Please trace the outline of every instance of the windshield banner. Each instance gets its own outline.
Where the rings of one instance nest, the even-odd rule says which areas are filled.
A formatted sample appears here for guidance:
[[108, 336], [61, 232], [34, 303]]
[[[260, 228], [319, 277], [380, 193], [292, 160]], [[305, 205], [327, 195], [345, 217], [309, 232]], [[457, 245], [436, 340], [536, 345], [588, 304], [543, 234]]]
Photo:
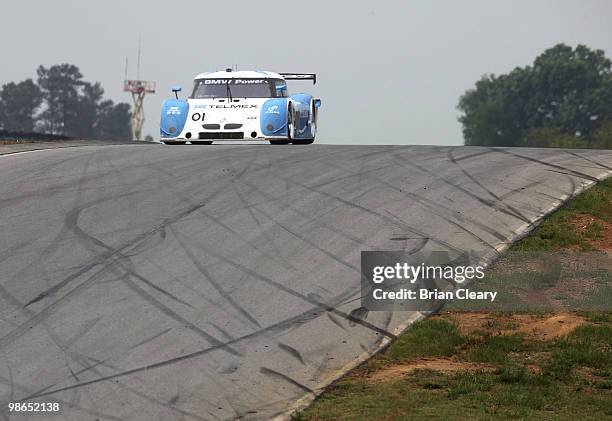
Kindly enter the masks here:
[[227, 84], [231, 85], [252, 84], [267, 84], [269, 83], [267, 79], [203, 79], [202, 82], [206, 85], [223, 85]]

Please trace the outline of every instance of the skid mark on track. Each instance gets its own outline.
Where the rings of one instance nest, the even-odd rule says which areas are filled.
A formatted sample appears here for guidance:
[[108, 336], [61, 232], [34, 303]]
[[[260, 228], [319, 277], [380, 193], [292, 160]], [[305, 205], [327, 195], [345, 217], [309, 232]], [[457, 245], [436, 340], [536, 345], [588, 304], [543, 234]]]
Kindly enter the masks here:
[[[62, 300], [64, 300], [76, 294], [98, 278], [106, 270], [102, 268], [93, 273], [82, 282], [57, 300], [41, 310], [37, 313], [31, 313], [32, 315], [28, 320], [20, 324], [16, 328], [9, 332], [0, 339], [0, 349], [27, 332], [36, 325], [41, 322], [54, 313], [56, 309], [60, 306]], [[80, 271], [68, 278], [72, 281], [89, 272], [99, 264], [93, 264], [86, 267]], [[49, 294], [42, 293], [44, 294], [39, 295], [40, 299], [47, 297]], [[24, 305], [23, 308], [26, 309], [28, 305]]]
[[285, 177], [280, 174], [274, 174], [274, 176], [290, 182], [312, 193], [324, 196], [361, 211], [364, 213], [374, 216], [394, 227], [407, 230], [424, 238], [429, 237], [431, 241], [443, 246], [444, 246], [450, 250], [460, 251], [457, 248], [446, 242], [440, 239], [432, 237], [414, 228], [394, 215], [389, 216], [363, 206], [333, 194], [317, 189], [315, 189], [307, 185]]
[[[216, 258], [250, 276], [272, 286], [281, 291], [300, 299], [321, 309], [327, 311], [332, 312], [337, 315], [346, 319], [353, 320], [350, 316], [344, 312], [339, 310], [332, 305], [319, 302], [313, 299], [306, 294], [301, 293], [283, 284], [265, 276], [241, 264], [230, 259], [197, 241], [190, 242], [196, 247], [200, 248], [204, 252]], [[395, 335], [367, 322], [355, 319], [355, 323], [359, 324], [374, 331], [390, 337], [395, 337]], [[186, 235], [180, 234], [186, 237]]]
[[[189, 304], [181, 300], [153, 283], [139, 274], [133, 269], [133, 265], [130, 260], [124, 257], [119, 250], [114, 249], [103, 242], [84, 232], [78, 225], [78, 216], [80, 211], [76, 213], [76, 218], [69, 225], [71, 230], [77, 233], [80, 238], [106, 250], [110, 253], [118, 255], [118, 259], [114, 261], [116, 267], [132, 277], [136, 278], [148, 286], [168, 297], [178, 302], [191, 307]], [[199, 327], [186, 319], [162, 303], [131, 280], [129, 276], [122, 281], [126, 284], [146, 301], [171, 318], [200, 335], [204, 339], [214, 345], [221, 345], [222, 342]], [[241, 355], [236, 351], [228, 347], [226, 351], [234, 355]], [[124, 265], [123, 261], [128, 263]]]
[[[71, 375], [77, 382], [80, 381], [78, 377], [80, 374], [90, 370], [97, 374], [102, 374], [94, 368], [99, 365], [104, 365], [117, 370], [117, 368], [108, 365], [103, 361], [93, 359], [96, 363], [92, 365], [85, 362], [85, 359], [92, 359], [92, 358], [69, 349], [70, 345], [89, 332], [100, 318], [95, 318], [84, 325], [76, 335], [64, 341], [56, 334], [52, 328], [43, 323], [43, 325], [49, 336], [64, 355], [66, 362], [66, 366]], [[84, 412], [99, 415], [103, 413], [88, 410], [78, 405], [77, 404], [77, 394], [75, 394], [72, 402], [64, 401], [67, 406], [83, 410]], [[21, 308], [20, 303], [10, 294], [6, 291], [2, 290], [2, 295], [16, 307]], [[69, 365], [69, 358], [84, 368], [75, 372]], [[30, 389], [27, 394], [42, 393], [55, 385], [51, 385], [35, 392]], [[16, 387], [11, 375], [10, 379], [12, 390]], [[105, 418], [121, 420], [121, 418], [104, 415]], [[32, 312], [24, 308], [22, 311], [32, 316]], [[154, 398], [146, 397], [151, 402], [159, 403]], [[118, 383], [119, 387], [126, 388], [122, 385]], [[12, 396], [11, 401], [16, 400]], [[140, 393], [143, 397], [147, 395]], [[20, 399], [21, 402], [26, 399]], [[177, 409], [178, 412], [184, 412]], [[19, 389], [25, 390], [23, 387]]]
[[[251, 248], [257, 251], [270, 260], [279, 262], [284, 266], [293, 270], [296, 270], [290, 263], [285, 260], [278, 257], [282, 255], [275, 245], [272, 238], [267, 238], [270, 245], [271, 243], [278, 253], [276, 254], [270, 254], [268, 253], [260, 247], [244, 238], [243, 233], [238, 232], [228, 225], [224, 223], [218, 218], [207, 212], [201, 208], [198, 212], [210, 219], [216, 224], [228, 231], [240, 241], [245, 243]], [[182, 194], [175, 189], [170, 189], [167, 184], [163, 184], [163, 187], [186, 203], [192, 204], [190, 198]], [[243, 209], [246, 209], [251, 212], [250, 208], [237, 188], [232, 189], [244, 204]], [[156, 167], [147, 169], [158, 171], [166, 175], [169, 175], [162, 170]], [[256, 223], [261, 228], [258, 220], [253, 216]], [[253, 161], [257, 158], [257, 154], [253, 157]], [[260, 229], [264, 235], [266, 235], [264, 230]]]
[[[471, 154], [465, 155], [458, 157], [454, 157], [455, 163], [456, 162], [477, 157], [492, 153], [492, 151], [490, 150], [486, 150], [478, 152]], [[449, 150], [449, 154], [451, 151], [453, 150]]]
[[[186, 302], [169, 292], [155, 284], [138, 273], [134, 270], [134, 266], [129, 258], [119, 250], [111, 247], [105, 243], [88, 234], [79, 227], [78, 220], [80, 214], [84, 208], [77, 208], [67, 213], [66, 220], [66, 225], [70, 231], [74, 232], [81, 241], [86, 247], [93, 245], [106, 251], [110, 254], [115, 255], [119, 258], [114, 263], [120, 266], [128, 274], [140, 280], [148, 286], [169, 298], [183, 305], [193, 308], [190, 304]], [[93, 252], [97, 252], [97, 249], [92, 249]], [[165, 233], [165, 226], [163, 229]]]
[[[95, 241], [96, 245], [104, 247], [105, 245], [102, 243], [96, 242]], [[119, 255], [117, 260], [118, 260], [123, 257]], [[117, 263], [115, 262], [114, 262], [112, 263]], [[105, 255], [104, 257], [106, 257]], [[113, 253], [114, 255], [114, 252]]]
[[[87, 386], [98, 383], [116, 379], [172, 365], [195, 358], [207, 355], [218, 350], [222, 346], [212, 346], [197, 351], [161, 361], [127, 370], [95, 379], [55, 389], [51, 389], [53, 385], [46, 387], [39, 392], [32, 394], [22, 400], [29, 400]], [[288, 327], [307, 322], [318, 316], [314, 316], [311, 309], [300, 314], [261, 329], [226, 342], [224, 345], [232, 345], [270, 333], [274, 333], [283, 331]], [[395, 335], [389, 334], [393, 337]]]
[[340, 321], [338, 318], [329, 312], [326, 312], [326, 314], [329, 319], [329, 320], [342, 329], [346, 331], [347, 329]]
[[[223, 298], [242, 316], [257, 328], [261, 328], [260, 323], [247, 311], [228, 293], [224, 290], [219, 282], [215, 279], [192, 251], [190, 247], [183, 241], [171, 224], [167, 224], [172, 232], [176, 241], [178, 242], [184, 252], [193, 264], [204, 277]], [[220, 220], [202, 209], [197, 211], [219, 226], [227, 230], [236, 236], [241, 241], [256, 249], [265, 256], [272, 260], [277, 260], [276, 256], [271, 256], [266, 253], [246, 240], [238, 233], [229, 226], [225, 224]], [[174, 193], [187, 203], [191, 203], [189, 199], [174, 191]], [[282, 262], [286, 267], [288, 262]], [[256, 158], [256, 156], [250, 161], [253, 162]], [[233, 190], [237, 192], [238, 189]], [[241, 196], [241, 200], [244, 202]]]
[[[422, 206], [430, 213], [434, 213], [447, 222], [458, 227], [488, 247], [495, 247], [474, 232], [454, 221], [456, 220], [462, 223], [468, 222], [500, 240], [505, 240], [507, 237], [496, 230], [486, 225], [460, 214], [455, 210], [417, 194], [409, 191], [405, 191], [399, 187], [377, 177], [367, 176], [366, 178], [374, 181], [394, 191], [399, 191], [403, 196], [408, 197]], [[440, 209], [445, 211], [451, 216], [447, 216], [440, 212]]]
[[131, 345], [131, 349], [134, 349], [140, 346], [155, 340], [156, 339], [162, 336], [167, 333], [173, 329], [172, 327], [165, 329], [158, 333], [150, 337], [143, 340], [132, 346]]
[[189, 258], [192, 263], [223, 299], [227, 301], [238, 313], [252, 324], [260, 328], [261, 326], [259, 322], [246, 310], [228, 293], [223, 289], [221, 285], [210, 273], [185, 243], [177, 233], [173, 226], [170, 226], [170, 229], [173, 234], [175, 239], [183, 251]]
[[261, 374], [278, 379], [282, 380], [306, 392], [313, 393], [315, 392], [307, 386], [302, 384], [288, 376], [284, 374], [266, 367], [261, 367], [259, 371]]
[[[117, 417], [97, 410], [85, 408], [73, 402], [50, 398], [48, 401], [54, 403], [58, 403], [66, 405], [67, 407], [75, 409], [89, 415], [97, 417], [96, 419], [107, 419], [117, 421], [127, 421], [126, 419]], [[34, 392], [32, 390], [16, 383], [13, 383], [10, 379], [0, 376], [0, 382], [7, 384], [11, 384], [14, 386], [15, 390], [25, 394], [30, 394]], [[4, 402], [0, 402], [1, 407], [0, 412], [1, 417], [6, 415], [8, 421], [8, 414], [4, 413], [8, 401]], [[24, 402], [24, 399], [19, 399], [18, 402]], [[10, 401], [14, 403], [14, 400]]]
[[526, 190], [528, 190], [534, 187], [541, 185], [541, 183], [537, 181], [533, 181], [533, 182], [527, 184], [513, 189], [511, 189], [507, 192], [501, 195], [499, 195], [499, 200], [504, 200], [508, 198], [522, 193]]
[[286, 344], [282, 343], [278, 343], [278, 347], [282, 350], [290, 355], [299, 361], [301, 364], [306, 365], [306, 364], [300, 352], [296, 349]]
[[564, 152], [572, 156], [577, 157], [584, 160], [594, 164], [598, 166], [603, 169], [606, 169], [612, 171], [612, 167], [590, 158], [584, 156], [572, 151], [566, 151]]
[[479, 187], [490, 196], [494, 199], [494, 204], [499, 204], [506, 207], [509, 212], [512, 213], [518, 218], [525, 222], [529, 222], [530, 218], [525, 215], [519, 210], [512, 206], [504, 202], [499, 196], [489, 189], [475, 177], [471, 174], [460, 164], [456, 161], [453, 155], [453, 150], [449, 150], [447, 154], [448, 159], [470, 180]]
[[[360, 274], [360, 268], [344, 260], [339, 256], [333, 253], [328, 251], [320, 246], [316, 243], [306, 238], [300, 234], [296, 232], [289, 227], [277, 221], [274, 221], [276, 225], [297, 239], [305, 243], [315, 249], [319, 251], [337, 263], [350, 269]], [[266, 213], [260, 211], [262, 214], [271, 219], [271, 217]]]
[[[333, 195], [328, 194], [296, 182], [292, 180], [288, 180], [291, 182], [307, 189], [331, 198], [332, 199], [338, 201], [340, 205], [344, 205], [348, 204], [375, 215], [396, 226], [399, 221], [400, 226], [406, 230], [423, 238], [426, 238], [446, 247], [450, 250], [459, 251], [454, 246], [442, 240], [430, 237], [424, 233], [415, 229], [394, 215], [389, 215], [396, 220], [394, 221], [386, 216], [349, 201], [343, 199]], [[318, 226], [320, 226], [351, 240], [357, 242], [361, 245], [370, 248], [374, 247], [364, 243], [360, 240], [344, 232], [338, 230], [329, 224], [321, 223], [321, 221], [301, 212], [296, 208], [290, 208], [300, 215], [309, 219]], [[264, 195], [268, 195], [267, 193], [260, 190], [257, 186], [246, 181], [242, 180], [243, 183]], [[258, 209], [258, 211], [271, 218], [269, 215]], [[283, 177], [275, 173], [274, 176], [282, 178]]]
[[276, 244], [273, 237], [269, 235], [268, 230], [265, 229], [259, 220], [255, 215], [252, 208], [247, 201], [244, 196], [241, 192], [239, 187], [235, 183], [233, 190], [241, 202], [245, 210], [249, 213], [250, 217], [255, 223], [261, 235], [265, 237], [267, 244], [271, 245], [274, 249], [275, 253], [273, 259], [276, 260], [280, 257], [283, 265], [288, 268], [292, 270], [297, 270], [286, 258], [282, 258], [283, 254]]
[[[203, 200], [179, 212], [174, 216], [165, 220], [163, 224], [156, 226], [150, 230], [141, 234], [125, 244], [114, 252], [109, 251], [96, 256], [94, 261], [83, 266], [80, 270], [65, 278], [54, 286], [42, 292], [35, 298], [25, 305], [27, 306], [53, 295], [66, 286], [87, 273], [97, 266], [103, 267], [84, 281], [51, 304], [17, 328], [11, 331], [0, 339], [0, 349], [11, 341], [17, 338], [28, 331], [30, 327], [43, 320], [50, 315], [60, 304], [64, 299], [82, 289], [86, 288], [102, 273], [106, 270], [107, 261], [113, 258], [117, 258], [122, 251], [146, 241], [168, 225], [173, 223], [191, 214], [204, 206], [210, 200], [225, 190], [234, 180], [222, 184], [222, 185], [211, 193]], [[124, 196], [129, 196], [133, 193], [128, 193], [123, 195], [114, 196], [94, 201], [91, 205]], [[246, 172], [249, 166], [247, 165], [242, 172]], [[84, 206], [79, 209], [83, 210]]]
[[230, 335], [228, 331], [222, 328], [216, 324], [215, 323], [211, 323], [211, 324], [216, 330], [222, 334], [226, 341], [231, 341], [235, 338], [231, 335]]
[[406, 231], [418, 236], [418, 238], [427, 239], [429, 242], [433, 242], [445, 247], [450, 251], [454, 251], [460, 253], [462, 252], [462, 250], [443, 240], [435, 237], [431, 237], [423, 231], [418, 230], [410, 225], [394, 214], [385, 209], [384, 208], [384, 212], [388, 215], [388, 218], [391, 218], [397, 221], [396, 224], [397, 224]]
[[90, 153], [80, 153], [77, 155], [49, 163], [48, 161], [44, 161], [39, 168], [34, 168], [30, 165], [27, 170], [24, 170], [23, 173], [18, 173], [14, 176], [9, 178], [3, 178], [3, 183], [9, 184], [15, 181], [19, 181], [19, 183], [14, 190], [19, 190], [19, 186], [24, 183], [28, 182], [32, 180], [37, 180], [41, 179], [43, 175], [47, 174], [52, 170], [68, 162], [76, 160], [80, 160], [85, 157], [90, 158], [99, 152], [95, 151]]
[[548, 167], [558, 170], [563, 171], [567, 174], [579, 178], [586, 179], [590, 181], [596, 182], [600, 181], [597, 178], [581, 172], [573, 170], [563, 166], [551, 163], [535, 158], [519, 154], [505, 149], [495, 148], [491, 148], [493, 151], [516, 157], [522, 159], [542, 165]]
[[350, 315], [349, 322], [349, 326], [355, 326], [357, 320], [362, 320], [360, 321], [366, 320], [369, 313], [369, 312], [370, 311], [363, 307], [358, 307], [350, 312], [349, 317]]
[[457, 183], [440, 176], [440, 175], [432, 172], [428, 169], [411, 161], [404, 160], [397, 156], [395, 162], [406, 168], [416, 168], [425, 173], [449, 185], [473, 199], [481, 204], [494, 209], [502, 213], [525, 222], [524, 218], [520, 217], [516, 213], [509, 211], [503, 203], [499, 203], [494, 200], [488, 200], [481, 197], [466, 189]]
[[[68, 341], [64, 341], [55, 333], [53, 329], [43, 323], [46, 330], [51, 339], [63, 353], [66, 360], [66, 366], [73, 378], [78, 382], [80, 381], [78, 375], [88, 371], [91, 371], [101, 377], [102, 373], [95, 368], [99, 366], [104, 366], [116, 371], [120, 371], [120, 369], [107, 363], [80, 353], [70, 350], [70, 343], [78, 339], [74, 337], [69, 339]], [[119, 382], [116, 382], [117, 386], [141, 397], [151, 403], [157, 404], [168, 409], [196, 419], [203, 419], [200, 417], [191, 413], [172, 406], [147, 395], [146, 394]], [[83, 368], [75, 372], [69, 365], [68, 359], [72, 359]], [[40, 394], [55, 386], [54, 384], [46, 387], [35, 392], [29, 392], [32, 394]], [[90, 330], [94, 326], [90, 323], [87, 332], [80, 332], [76, 335], [82, 336]], [[75, 393], [73, 400], [75, 404], [78, 400], [78, 393]], [[92, 360], [96, 364], [88, 364], [84, 360]], [[30, 397], [25, 397], [22, 401], [30, 399]]]
[[[294, 212], [305, 220], [319, 227], [326, 229], [347, 239], [357, 244], [359, 247], [370, 248], [376, 247], [372, 244], [368, 244], [366, 241], [340, 230], [333, 225], [322, 221], [320, 217], [314, 217], [310, 214], [304, 212], [297, 207], [290, 205], [286, 207]], [[260, 189], [257, 185], [243, 179], [239, 181], [249, 188], [266, 198], [266, 203], [273, 203], [277, 201], [277, 198]], [[278, 225], [278, 219], [255, 206], [256, 210], [274, 223]], [[338, 203], [338, 208], [344, 204]]]

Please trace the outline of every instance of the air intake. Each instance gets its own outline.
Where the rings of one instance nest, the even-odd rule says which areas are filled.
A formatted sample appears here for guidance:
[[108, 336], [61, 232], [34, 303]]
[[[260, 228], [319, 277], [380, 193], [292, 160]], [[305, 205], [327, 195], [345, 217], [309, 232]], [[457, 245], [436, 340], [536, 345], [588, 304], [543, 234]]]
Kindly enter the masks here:
[[199, 132], [199, 139], [216, 140], [240, 140], [244, 139], [244, 132]]

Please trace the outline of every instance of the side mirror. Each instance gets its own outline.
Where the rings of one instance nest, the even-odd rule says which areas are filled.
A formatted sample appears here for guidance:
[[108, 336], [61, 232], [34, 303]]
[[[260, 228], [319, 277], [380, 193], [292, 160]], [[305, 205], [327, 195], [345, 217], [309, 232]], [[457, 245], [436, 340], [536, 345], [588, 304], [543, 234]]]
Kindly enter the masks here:
[[281, 97], [285, 97], [287, 94], [287, 86], [285, 85], [278, 85], [276, 86], [277, 94], [280, 95]]
[[172, 87], [172, 92], [175, 94], [176, 98], [177, 100], [178, 98], [178, 93], [182, 91], [182, 88], [179, 86], [177, 85]]
[[316, 108], [320, 108], [321, 106], [321, 99], [315, 99], [314, 102], [314, 104]]

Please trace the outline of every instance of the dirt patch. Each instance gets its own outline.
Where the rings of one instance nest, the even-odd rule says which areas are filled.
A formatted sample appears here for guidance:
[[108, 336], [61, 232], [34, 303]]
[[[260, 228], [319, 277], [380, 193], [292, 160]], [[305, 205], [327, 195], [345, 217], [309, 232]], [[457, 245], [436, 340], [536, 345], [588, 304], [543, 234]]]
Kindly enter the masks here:
[[507, 335], [519, 333], [525, 333], [528, 338], [545, 341], [556, 339], [567, 335], [580, 325], [586, 323], [586, 319], [573, 313], [560, 313], [541, 317], [530, 314], [495, 314], [483, 312], [463, 312], [459, 313], [448, 313], [434, 317], [454, 320], [457, 324], [460, 331], [463, 335], [471, 335], [479, 332], [494, 335]]
[[587, 322], [583, 317], [569, 313], [555, 315], [541, 320], [535, 320], [522, 324], [517, 331], [526, 334], [532, 338], [543, 341], [548, 341], [566, 336], [579, 326]]
[[612, 250], [612, 224], [606, 221], [589, 214], [579, 214], [572, 217], [569, 223], [578, 233], [583, 234], [592, 229], [595, 225], [599, 226], [601, 230], [597, 238], [589, 239], [588, 242], [597, 250]]
[[468, 371], [472, 372], [481, 371], [493, 372], [495, 368], [487, 364], [481, 364], [468, 362], [456, 361], [451, 359], [439, 358], [422, 358], [407, 362], [401, 363], [379, 369], [365, 376], [365, 379], [368, 384], [373, 384], [398, 380], [415, 371], [421, 369], [426, 369], [446, 373], [450, 373], [462, 371]]

